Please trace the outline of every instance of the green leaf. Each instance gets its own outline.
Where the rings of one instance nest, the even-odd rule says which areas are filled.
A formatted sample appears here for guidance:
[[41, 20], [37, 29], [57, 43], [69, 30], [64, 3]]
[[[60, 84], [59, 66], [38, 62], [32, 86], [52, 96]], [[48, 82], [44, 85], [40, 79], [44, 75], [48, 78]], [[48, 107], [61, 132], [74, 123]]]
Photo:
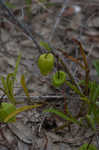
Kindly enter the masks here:
[[43, 3], [47, 2], [47, 0], [39, 0], [39, 2]]
[[77, 124], [80, 125], [82, 124], [77, 120], [76, 119], [71, 117], [71, 118], [66, 116], [64, 113], [59, 111], [55, 109], [46, 109], [48, 110], [44, 110], [44, 112], [49, 112], [53, 113], [66, 120]]
[[[20, 54], [17, 59], [16, 64], [14, 71], [13, 75], [14, 73], [14, 78], [13, 82], [16, 80], [16, 75], [18, 71], [19, 64], [21, 59], [21, 54]], [[15, 83], [13, 83], [13, 84], [14, 84]]]
[[55, 6], [56, 7], [60, 7], [62, 5], [60, 3], [54, 2], [48, 2], [44, 4], [46, 5], [45, 6], [49, 8]]
[[15, 104], [16, 102], [15, 98], [14, 97], [13, 87], [14, 88], [13, 82], [13, 78], [14, 74], [13, 73], [9, 73], [7, 76], [6, 81], [7, 89], [7, 93], [8, 99], [9, 99], [11, 103]]
[[93, 102], [97, 102], [96, 101], [99, 95], [99, 84], [95, 89], [93, 96]]
[[8, 74], [7, 79], [6, 77], [6, 81], [2, 75], [1, 80], [3, 86], [3, 90], [1, 87], [0, 91], [1, 89], [3, 91], [6, 96], [7, 94], [8, 99], [12, 102], [11, 103], [15, 104], [16, 101], [14, 97], [13, 90], [13, 83], [11, 79], [10, 81], [10, 79], [12, 75], [13, 74]]
[[6, 80], [7, 90], [8, 96], [9, 94], [13, 95], [13, 87], [14, 89], [13, 80], [13, 73], [9, 73], [7, 76]]
[[5, 94], [7, 94], [7, 85], [5, 80], [3, 76], [1, 76], [1, 80], [4, 90]]
[[49, 46], [49, 44], [43, 41], [40, 41], [40, 46], [44, 47], [46, 50], [50, 51], [51, 49]]
[[97, 150], [96, 146], [92, 144], [91, 143], [88, 147], [88, 143], [86, 143], [82, 145], [79, 149], [80, 150]]
[[31, 11], [32, 0], [25, 0], [26, 2], [27, 8], [26, 6], [26, 11], [29, 18], [31, 19], [32, 16]]
[[99, 60], [95, 60], [93, 63], [94, 66], [99, 77]]
[[94, 119], [97, 124], [99, 124], [99, 108], [96, 108], [94, 114]]
[[[80, 80], [78, 84], [78, 85], [82, 85], [85, 86], [85, 80]], [[94, 81], [89, 81], [88, 84], [88, 88], [91, 88], [91, 83]]]
[[89, 105], [90, 101], [87, 97], [86, 97], [80, 97], [80, 99], [88, 103]]
[[16, 6], [12, 4], [11, 3], [6, 1], [5, 4], [6, 4], [8, 8], [16, 8]]
[[27, 5], [28, 5], [32, 4], [32, 0], [25, 0]]
[[21, 81], [20, 81], [26, 95], [29, 100], [30, 98], [29, 93], [27, 88], [24, 75], [21, 76]]
[[95, 122], [93, 114], [91, 112], [91, 114], [86, 116], [88, 123], [91, 125], [92, 129], [96, 130], [95, 129]]
[[16, 80], [16, 76], [18, 69], [19, 64], [21, 57], [21, 55], [19, 55], [16, 63], [15, 69], [13, 73], [9, 73], [6, 78], [5, 80], [3, 76], [2, 75], [1, 80], [3, 87], [3, 92], [6, 93], [4, 94], [8, 96], [8, 98], [11, 102], [11, 103], [15, 104], [16, 103], [16, 99], [15, 101], [13, 90], [14, 86], [14, 81]]
[[94, 101], [94, 97], [95, 99], [94, 94], [97, 87], [97, 85], [95, 81], [91, 82], [90, 83], [90, 88], [89, 99], [92, 101]]
[[31, 109], [36, 108], [42, 106], [41, 104], [34, 104], [36, 105], [31, 105], [23, 106], [19, 108], [18, 108], [12, 113], [7, 116], [4, 120], [4, 122], [8, 122], [9, 120], [10, 119], [15, 116], [21, 112]]
[[96, 107], [96, 101], [99, 95], [99, 85], [97, 85], [95, 81], [94, 81], [90, 83], [90, 87], [89, 100], [90, 100], [89, 107], [89, 114], [93, 113], [91, 112], [95, 113]]
[[[3, 102], [1, 103], [0, 112], [0, 122], [4, 122], [4, 120], [8, 115], [12, 113], [16, 110], [16, 106], [10, 103]], [[15, 122], [16, 121], [16, 117], [12, 117], [8, 122]]]
[[82, 97], [84, 97], [84, 96], [76, 86], [69, 82], [70, 81], [65, 80], [65, 82], [74, 92], [78, 94]]

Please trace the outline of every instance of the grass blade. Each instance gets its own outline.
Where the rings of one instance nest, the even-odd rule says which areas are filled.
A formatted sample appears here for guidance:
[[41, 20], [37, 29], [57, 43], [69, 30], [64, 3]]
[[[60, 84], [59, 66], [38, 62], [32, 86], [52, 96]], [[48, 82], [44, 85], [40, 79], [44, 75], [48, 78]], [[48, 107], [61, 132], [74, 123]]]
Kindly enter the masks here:
[[21, 59], [21, 53], [18, 57], [14, 71], [13, 76], [14, 77], [13, 84], [14, 86], [14, 81], [16, 80], [16, 76], [18, 69], [19, 64]]
[[99, 77], [99, 60], [95, 60], [93, 63], [94, 66]]
[[73, 123], [75, 123], [79, 125], [81, 125], [81, 123], [77, 120], [74, 118], [67, 117], [64, 113], [59, 111], [55, 109], [46, 109], [48, 110], [44, 110], [44, 112], [50, 112], [55, 114], [64, 119]]
[[29, 100], [30, 98], [29, 93], [27, 88], [26, 85], [25, 78], [23, 74], [21, 77], [21, 81], [20, 81], [26, 95]]
[[9, 122], [7, 121], [21, 112], [31, 109], [36, 108], [42, 106], [41, 104], [37, 104], [35, 105], [29, 105], [21, 107], [17, 109], [12, 113], [5, 118], [4, 122]]

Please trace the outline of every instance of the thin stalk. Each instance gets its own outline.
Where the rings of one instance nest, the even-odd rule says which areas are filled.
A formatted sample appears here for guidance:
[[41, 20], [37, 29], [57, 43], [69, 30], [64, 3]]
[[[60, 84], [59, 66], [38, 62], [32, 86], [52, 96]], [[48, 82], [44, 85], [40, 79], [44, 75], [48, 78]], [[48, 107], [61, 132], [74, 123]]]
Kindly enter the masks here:
[[66, 85], [67, 85], [74, 91], [76, 91], [74, 92], [78, 94], [82, 97], [85, 97], [83, 93], [81, 93], [81, 92], [76, 86], [69, 82], [70, 81], [65, 80]]
[[88, 92], [88, 88], [89, 78], [89, 73], [90, 71], [88, 65], [86, 56], [83, 48], [81, 44], [78, 40], [74, 39], [72, 40], [77, 43], [79, 46], [80, 50], [83, 60], [85, 67], [85, 86], [86, 84], [85, 89], [85, 93], [87, 96]]
[[67, 5], [69, 1], [70, 0], [64, 0], [63, 5], [56, 19], [55, 25], [54, 26], [52, 30], [51, 37], [50, 35], [49, 41], [51, 42], [52, 39], [58, 25], [59, 25], [62, 15], [64, 11], [67, 7]]
[[82, 93], [82, 91], [80, 87], [73, 76], [72, 75], [69, 69], [65, 63], [64, 65], [64, 61], [63, 63], [62, 59], [59, 59], [59, 60], [63, 66], [66, 72], [69, 76], [69, 77], [74, 85], [76, 86], [78, 90]]

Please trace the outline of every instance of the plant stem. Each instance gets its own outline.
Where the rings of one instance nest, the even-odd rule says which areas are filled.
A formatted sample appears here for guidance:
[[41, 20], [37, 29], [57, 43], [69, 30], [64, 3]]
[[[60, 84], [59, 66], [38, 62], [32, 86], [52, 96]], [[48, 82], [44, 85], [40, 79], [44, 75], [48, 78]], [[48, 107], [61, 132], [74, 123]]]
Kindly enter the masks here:
[[82, 97], [85, 97], [77, 87], [71, 83], [69, 81], [65, 80], [66, 85], [67, 85], [74, 91], [76, 91], [74, 92], [78, 94]]

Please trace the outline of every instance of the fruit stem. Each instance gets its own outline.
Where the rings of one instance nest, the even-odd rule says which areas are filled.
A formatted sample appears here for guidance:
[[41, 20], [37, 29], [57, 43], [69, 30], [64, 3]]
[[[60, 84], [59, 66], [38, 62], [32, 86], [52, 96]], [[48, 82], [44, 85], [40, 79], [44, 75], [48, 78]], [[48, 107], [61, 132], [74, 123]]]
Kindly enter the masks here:
[[60, 79], [60, 73], [58, 69], [58, 79]]
[[57, 68], [58, 76], [58, 80], [60, 77], [59, 66], [59, 56], [57, 56]]
[[45, 57], [47, 60], [47, 57], [49, 53], [50, 52], [46, 53]]

